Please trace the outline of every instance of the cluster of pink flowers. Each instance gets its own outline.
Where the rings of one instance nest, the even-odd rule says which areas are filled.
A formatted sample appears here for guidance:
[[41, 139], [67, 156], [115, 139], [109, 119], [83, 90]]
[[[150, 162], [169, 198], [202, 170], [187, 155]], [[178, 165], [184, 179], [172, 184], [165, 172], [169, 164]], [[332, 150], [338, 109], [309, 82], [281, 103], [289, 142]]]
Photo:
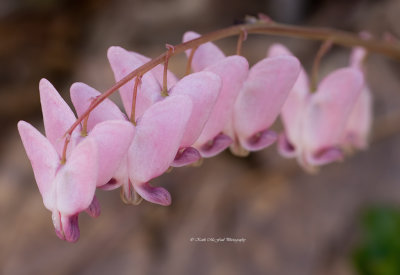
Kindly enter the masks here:
[[[100, 207], [95, 195], [96, 187], [105, 190], [121, 189], [123, 199], [126, 203], [137, 204], [143, 199], [156, 204], [167, 205], [171, 204], [171, 195], [164, 188], [151, 186], [149, 182], [173, 167], [185, 166], [216, 155], [229, 147], [233, 154], [242, 156], [266, 148], [278, 140], [279, 152], [286, 157], [296, 157], [301, 165], [308, 170], [343, 158], [345, 152], [352, 148], [361, 149], [367, 147], [367, 138], [371, 122], [371, 95], [364, 81], [362, 61], [366, 52], [360, 48], [354, 49], [349, 66], [335, 71], [322, 80], [315, 93], [311, 93], [307, 77], [298, 60], [283, 45], [275, 45], [270, 48], [268, 56], [250, 68], [246, 59], [236, 55], [227, 57], [211, 42], [198, 46], [191, 62], [193, 72], [179, 80], [168, 71], [168, 96], [162, 96], [163, 68], [160, 64], [141, 77], [139, 89], [134, 102], [133, 97], [135, 78], [119, 89], [125, 114], [108, 98], [91, 112], [85, 126], [77, 127], [70, 136], [65, 136], [66, 131], [76, 120], [76, 116], [49, 81], [41, 79], [39, 87], [46, 137], [27, 122], [19, 121], [18, 127], [24, 147], [31, 162], [36, 180], [46, 208], [51, 211], [55, 230], [59, 238], [72, 242], [79, 239], [78, 214], [83, 211], [94, 217], [100, 215]], [[148, 61], [147, 57], [112, 46], [108, 51], [108, 58], [117, 81]], [[100, 93], [84, 83], [74, 83], [70, 90], [71, 99], [78, 116], [84, 113]], [[280, 135], [270, 129], [280, 114], [285, 130]], [[189, 32], [184, 35], [184, 42], [198, 37], [197, 33]], [[132, 108], [135, 108], [133, 123], [127, 118], [131, 116]], [[64, 154], [64, 142], [69, 138], [69, 144]]]

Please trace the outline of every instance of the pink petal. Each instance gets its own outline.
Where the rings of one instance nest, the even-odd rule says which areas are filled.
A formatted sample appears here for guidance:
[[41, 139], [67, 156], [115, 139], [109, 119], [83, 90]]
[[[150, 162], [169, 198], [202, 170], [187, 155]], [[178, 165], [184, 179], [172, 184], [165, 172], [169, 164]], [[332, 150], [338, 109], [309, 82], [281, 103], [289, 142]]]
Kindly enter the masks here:
[[[296, 81], [293, 87], [294, 93], [304, 94], [302, 95], [304, 96], [308, 94], [310, 89], [309, 80], [307, 74], [304, 69], [300, 63], [300, 72]], [[269, 57], [288, 56], [294, 56], [284, 45], [278, 44], [273, 44], [269, 49], [267, 56]]]
[[61, 220], [63, 232], [64, 237], [66, 241], [71, 242], [73, 243], [78, 241], [80, 236], [80, 233], [78, 221], [78, 214], [76, 214], [71, 216], [61, 215]]
[[310, 98], [309, 106], [305, 112], [303, 134], [304, 145], [308, 153], [312, 155], [321, 150], [326, 150], [330, 148], [335, 147], [339, 144], [343, 137], [346, 124], [359, 96], [364, 83], [362, 74], [357, 70], [349, 68], [343, 68], [335, 71], [326, 77], [319, 86], [316, 93]]
[[135, 128], [131, 122], [119, 120], [112, 120], [98, 123], [89, 134], [90, 137], [95, 139], [98, 147], [98, 154], [99, 168], [97, 180], [97, 186], [101, 186], [107, 184], [111, 179], [117, 170], [121, 163], [121, 162], [126, 155], [133, 138]]
[[[369, 134], [371, 130], [372, 124], [372, 95], [369, 88], [365, 83], [360, 95], [358, 98], [347, 122], [343, 141], [344, 147], [350, 148], [353, 147], [357, 149], [365, 149], [368, 145], [368, 140]], [[357, 47], [352, 52], [350, 64], [352, 67], [358, 70], [362, 73], [364, 72], [363, 60], [364, 61], [366, 54], [365, 49]]]
[[131, 182], [145, 183], [165, 172], [169, 167], [174, 159], [178, 151], [182, 137], [192, 110], [192, 104], [189, 96], [180, 95], [175, 96], [168, 96], [165, 100], [158, 102], [150, 107], [144, 114], [142, 118], [138, 121], [135, 135], [131, 147], [129, 148], [128, 165]]
[[[299, 75], [286, 100], [281, 110], [281, 115], [286, 134], [288, 139], [293, 146], [298, 147], [300, 146], [301, 138], [301, 128], [303, 113], [306, 107], [310, 94], [310, 89], [308, 77], [306, 73], [302, 67], [301, 67]], [[274, 44], [269, 50], [268, 56], [272, 57], [281, 56], [293, 56], [293, 54], [284, 46], [280, 44]]]
[[194, 163], [200, 159], [201, 159], [201, 155], [200, 155], [199, 151], [192, 147], [188, 147], [180, 150], [179, 151], [176, 156], [174, 160], [171, 165], [171, 166], [176, 167], [181, 167]]
[[[197, 48], [193, 57], [192, 62], [192, 67], [195, 73], [204, 70], [205, 68], [215, 64], [223, 60], [225, 57], [224, 53], [214, 44], [210, 42], [203, 44]], [[183, 37], [183, 43], [200, 37], [200, 34], [191, 31], [185, 33]], [[191, 50], [184, 51], [188, 57], [190, 55]]]
[[195, 144], [198, 149], [208, 142], [212, 140], [223, 131], [228, 124], [232, 116], [233, 109], [236, 98], [247, 76], [248, 70], [248, 64], [245, 58], [238, 56], [231, 56], [226, 58], [205, 70], [215, 73], [221, 77], [222, 81], [222, 87], [216, 103], [202, 132]]
[[324, 165], [333, 162], [343, 160], [344, 156], [344, 154], [342, 150], [338, 148], [332, 147], [324, 149], [326, 148], [321, 149], [313, 154], [314, 155], [307, 155], [307, 162], [309, 165], [316, 166]]
[[278, 144], [277, 142], [278, 147], [278, 151], [280, 155], [287, 158], [291, 158], [296, 157], [297, 153], [297, 149], [288, 139], [285, 133], [281, 133], [278, 137]]
[[77, 242], [80, 236], [80, 232], [78, 222], [78, 214], [73, 215], [69, 216], [63, 215], [58, 211], [54, 211], [52, 214], [52, 218], [55, 229], [56, 234], [61, 240], [65, 240], [69, 242]]
[[85, 210], [89, 207], [93, 199], [96, 187], [98, 168], [98, 159], [96, 142], [92, 137], [88, 137], [81, 141], [72, 152], [71, 155], [57, 173], [55, 180], [57, 204], [57, 208], [63, 215], [70, 216]]
[[169, 192], [165, 189], [161, 187], [153, 187], [151, 186], [147, 183], [144, 183], [140, 184], [134, 184], [134, 187], [136, 191], [141, 197], [147, 201], [165, 206], [167, 206], [171, 204], [171, 196]]
[[56, 170], [60, 164], [60, 160], [58, 155], [54, 148], [51, 144], [43, 135], [27, 122], [19, 121], [18, 124], [18, 129], [28, 157], [31, 163], [36, 181], [40, 192], [42, 196], [45, 207], [50, 210], [53, 210], [55, 206], [54, 189], [54, 181]]
[[[101, 95], [101, 93], [89, 86], [83, 83], [74, 83], [71, 87], [70, 92], [71, 100], [79, 117], [81, 115], [89, 108], [89, 107], [95, 98]], [[88, 126], [87, 130], [90, 131], [97, 124], [103, 121], [110, 120], [126, 120], [126, 117], [114, 103], [110, 99], [106, 99], [101, 103], [90, 113], [87, 126]]]
[[232, 138], [226, 135], [221, 133], [208, 142], [204, 144], [200, 147], [198, 149], [201, 154], [201, 156], [205, 158], [209, 158], [215, 156], [226, 149], [227, 148], [231, 145], [233, 141]]
[[[162, 87], [152, 73], [145, 73], [141, 80], [141, 84], [138, 90], [136, 102], [135, 119], [139, 118], [152, 104], [162, 99], [161, 93]], [[115, 76], [115, 80], [118, 81], [125, 77], [131, 72], [145, 63], [134, 54], [119, 47], [110, 47], [107, 54], [111, 66]], [[119, 89], [125, 110], [127, 115], [130, 116], [135, 79], [133, 79]]]
[[359, 149], [366, 149], [368, 145], [368, 138], [371, 130], [372, 124], [372, 96], [370, 90], [366, 87], [364, 87], [350, 115], [345, 129], [344, 142], [345, 146], [352, 147]]
[[256, 135], [265, 136], [260, 133], [266, 131], [275, 121], [288, 95], [296, 80], [300, 70], [300, 65], [298, 61], [295, 57], [287, 56], [278, 56], [264, 59], [252, 67], [248, 77], [236, 101], [233, 117], [233, 125], [236, 133], [242, 146], [250, 150], [259, 150], [270, 144], [271, 138], [270, 134], [257, 145], [254, 143], [252, 147], [249, 142]]
[[186, 95], [191, 98], [193, 105], [192, 112], [181, 143], [181, 147], [189, 147], [195, 142], [200, 135], [206, 123], [215, 104], [219, 94], [221, 86], [221, 78], [217, 75], [211, 72], [205, 72], [194, 73], [187, 76], [180, 80], [172, 89], [170, 93], [171, 96], [180, 95]]
[[101, 209], [99, 201], [98, 201], [96, 196], [94, 196], [92, 201], [88, 208], [84, 211], [90, 216], [93, 218], [97, 218], [101, 213]]
[[[41, 79], [39, 85], [40, 95], [40, 99], [42, 108], [43, 118], [46, 135], [49, 140], [53, 145], [60, 157], [62, 154], [65, 139], [64, 134], [72, 124], [76, 121], [76, 117], [68, 105], [58, 93], [54, 87], [49, 81], [45, 79]], [[74, 132], [69, 148], [72, 149], [75, 145], [76, 142], [74, 140], [76, 136], [79, 136], [80, 127], [77, 127]]]
[[244, 140], [242, 144], [241, 144], [245, 150], [249, 151], [256, 151], [261, 150], [271, 145], [277, 140], [278, 136], [274, 131], [269, 130], [265, 130], [260, 132], [259, 132], [246, 140]]
[[364, 48], [360, 47], [356, 47], [352, 50], [350, 58], [350, 66], [355, 69], [360, 69], [358, 70], [363, 71], [364, 69], [364, 65], [363, 63], [365, 59], [366, 58], [367, 52]]

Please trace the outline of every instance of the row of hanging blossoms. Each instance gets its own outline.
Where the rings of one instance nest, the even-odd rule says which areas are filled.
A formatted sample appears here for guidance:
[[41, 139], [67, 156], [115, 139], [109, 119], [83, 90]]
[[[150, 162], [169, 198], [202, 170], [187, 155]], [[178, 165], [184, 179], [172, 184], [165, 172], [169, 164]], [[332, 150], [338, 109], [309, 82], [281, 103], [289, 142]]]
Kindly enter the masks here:
[[[117, 83], [104, 94], [81, 82], [71, 85], [70, 94], [78, 119], [49, 81], [41, 79], [39, 87], [45, 132], [45, 137], [29, 123], [22, 121], [18, 122], [18, 129], [33, 170], [45, 207], [52, 212], [52, 220], [58, 237], [73, 243], [79, 239], [78, 214], [84, 210], [94, 218], [100, 215], [100, 206], [95, 196], [96, 187], [106, 190], [121, 188], [121, 197], [125, 203], [138, 204], [143, 200], [162, 205], [171, 205], [171, 195], [162, 187], [152, 187], [149, 182], [169, 169], [198, 163], [204, 158], [212, 157], [229, 148], [234, 155], [245, 156], [250, 152], [264, 149], [277, 141], [280, 154], [285, 157], [296, 158], [301, 166], [308, 171], [315, 171], [316, 167], [342, 159], [349, 150], [366, 148], [371, 124], [371, 94], [365, 81], [364, 64], [367, 52], [376, 52], [400, 60], [400, 44], [393, 40], [377, 40], [367, 35], [356, 35], [329, 29], [299, 27], [279, 24], [262, 15], [257, 18], [248, 18], [246, 23], [202, 35], [188, 31], [183, 38], [183, 43], [175, 46], [167, 45], [167, 51], [154, 59], [116, 47], [109, 48], [107, 55]], [[283, 45], [275, 44], [268, 49], [265, 57], [250, 68], [247, 59], [240, 55], [243, 41], [252, 33], [290, 36], [323, 41], [310, 79], [295, 56]], [[320, 58], [333, 43], [353, 48], [348, 66], [335, 70], [318, 83], [316, 75]], [[168, 61], [172, 56], [186, 51], [188, 62], [185, 78], [177, 79], [168, 69]], [[237, 55], [227, 56], [210, 41], [238, 35]], [[122, 100], [124, 112], [119, 109], [108, 97], [118, 89]], [[280, 115], [284, 128], [281, 134], [270, 129]]]

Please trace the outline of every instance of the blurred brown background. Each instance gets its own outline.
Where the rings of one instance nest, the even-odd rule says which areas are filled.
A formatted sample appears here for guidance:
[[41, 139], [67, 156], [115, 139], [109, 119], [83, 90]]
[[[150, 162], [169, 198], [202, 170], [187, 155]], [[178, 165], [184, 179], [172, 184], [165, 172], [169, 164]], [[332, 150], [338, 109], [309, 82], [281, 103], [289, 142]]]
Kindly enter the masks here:
[[[400, 37], [400, 2], [395, 0], [263, 0], [240, 1], [236, 0], [91, 0], [87, 1], [71, 0], [0, 0], [0, 122], [2, 126], [0, 140], [0, 274], [278, 274], [355, 274], [349, 256], [359, 236], [359, 215], [369, 205], [400, 205], [400, 63], [373, 54], [368, 63], [368, 80], [374, 95], [375, 120], [370, 149], [356, 154], [342, 163], [326, 166], [317, 176], [308, 175], [300, 169], [294, 161], [278, 157], [275, 146], [244, 159], [235, 158], [227, 152], [204, 163], [202, 167], [177, 169], [155, 181], [171, 191], [174, 203], [168, 208], [144, 202], [136, 207], [124, 205], [119, 198], [119, 192], [96, 192], [102, 206], [102, 216], [93, 220], [85, 214], [80, 215], [81, 240], [75, 245], [58, 240], [53, 230], [50, 212], [45, 209], [33, 178], [33, 174], [16, 130], [16, 122], [22, 118], [42, 129], [38, 84], [41, 77], [49, 79], [67, 100], [69, 85], [80, 80], [104, 92], [114, 82], [106, 57], [106, 49], [114, 44], [153, 57], [165, 50], [164, 43], [177, 44], [186, 30], [194, 30], [202, 33], [228, 26], [246, 14], [267, 13], [276, 21], [313, 26], [328, 26], [356, 32], [367, 30], [379, 37], [386, 31]], [[244, 44], [244, 54], [252, 64], [265, 56], [269, 44], [277, 41], [286, 43], [308, 70], [319, 43], [285, 38], [252, 36]], [[324, 73], [347, 63], [349, 49], [335, 47], [323, 60]], [[191, 237], [219, 237], [246, 238], [246, 243], [190, 242]], [[185, 57], [179, 56], [171, 60], [171, 69], [179, 76], [185, 71]], [[236, 39], [226, 39], [217, 43], [230, 55], [235, 52]]]

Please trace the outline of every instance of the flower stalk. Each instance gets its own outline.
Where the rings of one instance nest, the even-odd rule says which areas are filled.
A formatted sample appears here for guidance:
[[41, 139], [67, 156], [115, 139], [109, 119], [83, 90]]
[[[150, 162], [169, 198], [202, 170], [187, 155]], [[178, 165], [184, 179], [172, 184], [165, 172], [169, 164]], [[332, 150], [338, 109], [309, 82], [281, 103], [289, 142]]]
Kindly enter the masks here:
[[[90, 113], [94, 109], [103, 101], [133, 78], [144, 74], [160, 64], [169, 62], [168, 59], [189, 49], [194, 49], [205, 43], [233, 36], [244, 34], [253, 34], [274, 35], [322, 41], [331, 41], [331, 43], [347, 47], [362, 46], [368, 51], [377, 53], [400, 61], [400, 43], [390, 42], [382, 40], [372, 39], [364, 39], [355, 34], [343, 31], [328, 28], [308, 27], [303, 27], [277, 23], [272, 21], [254, 18], [250, 23], [236, 25], [205, 34], [198, 38], [177, 45], [170, 48], [165, 52], [136, 69], [131, 72], [105, 92], [94, 100], [90, 107], [72, 124], [65, 134], [66, 136], [71, 135], [73, 131]], [[68, 147], [68, 138], [65, 142], [65, 147]]]

